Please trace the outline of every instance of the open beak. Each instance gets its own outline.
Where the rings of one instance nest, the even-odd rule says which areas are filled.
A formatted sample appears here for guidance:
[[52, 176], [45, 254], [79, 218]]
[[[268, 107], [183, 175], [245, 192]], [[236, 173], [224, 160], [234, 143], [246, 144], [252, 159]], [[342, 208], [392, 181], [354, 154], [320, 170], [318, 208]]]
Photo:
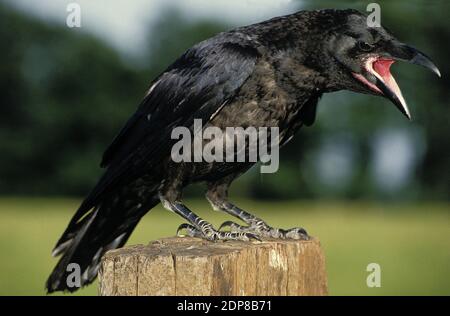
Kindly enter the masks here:
[[393, 102], [396, 107], [409, 119], [411, 119], [410, 111], [398, 85], [394, 78], [390, 72], [390, 66], [397, 60], [404, 61], [426, 67], [440, 77], [441, 75], [439, 70], [430, 59], [430, 58], [413, 47], [400, 43], [391, 43], [392, 45], [386, 49], [386, 52], [377, 56], [371, 56], [365, 60], [364, 69], [361, 74], [353, 73], [353, 76], [367, 86], [373, 91], [384, 96]]

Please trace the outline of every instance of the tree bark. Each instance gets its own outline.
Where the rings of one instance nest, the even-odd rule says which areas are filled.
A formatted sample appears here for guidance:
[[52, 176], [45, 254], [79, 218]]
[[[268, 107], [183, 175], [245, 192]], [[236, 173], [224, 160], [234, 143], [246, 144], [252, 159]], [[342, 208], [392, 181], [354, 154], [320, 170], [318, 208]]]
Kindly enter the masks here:
[[148, 246], [136, 245], [110, 251], [103, 256], [99, 275], [99, 295], [218, 295], [222, 296], [231, 295], [327, 295], [327, 281], [324, 256], [318, 240], [303, 241], [289, 240], [276, 240], [247, 242], [231, 241], [214, 243], [195, 238], [184, 237], [182, 238], [167, 238], [152, 242]]

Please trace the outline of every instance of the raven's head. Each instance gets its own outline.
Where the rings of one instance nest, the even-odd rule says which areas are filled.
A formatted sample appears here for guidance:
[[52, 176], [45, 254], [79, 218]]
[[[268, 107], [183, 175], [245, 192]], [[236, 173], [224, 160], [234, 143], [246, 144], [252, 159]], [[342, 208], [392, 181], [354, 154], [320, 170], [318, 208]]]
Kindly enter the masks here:
[[325, 39], [324, 48], [328, 55], [327, 72], [334, 89], [344, 89], [362, 93], [366, 93], [384, 96], [393, 102], [402, 113], [410, 119], [410, 112], [399, 87], [390, 71], [391, 65], [396, 61], [404, 61], [426, 67], [439, 76], [439, 70], [426, 55], [414, 48], [399, 41], [388, 31], [382, 27], [369, 27], [366, 16], [354, 10], [336, 11], [340, 16], [338, 24], [330, 30]]

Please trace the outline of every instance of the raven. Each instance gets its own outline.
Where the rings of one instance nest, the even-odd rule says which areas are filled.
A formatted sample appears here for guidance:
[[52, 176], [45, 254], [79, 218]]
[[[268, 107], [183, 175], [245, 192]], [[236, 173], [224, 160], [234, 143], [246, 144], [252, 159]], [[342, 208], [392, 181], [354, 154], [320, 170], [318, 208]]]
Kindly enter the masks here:
[[[211, 241], [224, 240], [247, 240], [260, 237], [307, 239], [308, 235], [303, 228], [278, 229], [232, 204], [227, 200], [227, 192], [232, 181], [249, 169], [255, 163], [245, 162], [174, 162], [171, 158], [171, 149], [174, 144], [171, 133], [175, 127], [193, 128], [194, 120], [202, 120], [204, 126], [214, 126], [222, 130], [231, 126], [279, 127], [279, 144], [283, 145], [304, 125], [313, 125], [318, 101], [323, 93], [344, 90], [381, 96], [390, 100], [409, 119], [410, 112], [399, 88], [389, 68], [397, 59], [424, 66], [440, 76], [439, 70], [427, 56], [416, 49], [400, 42], [384, 27], [368, 27], [366, 15], [352, 9], [342, 10], [327, 9], [312, 11], [303, 11], [221, 33], [197, 44], [189, 49], [153, 81], [141, 104], [104, 153], [101, 165], [107, 169], [76, 212], [53, 250], [53, 256], [63, 255], [46, 282], [48, 292], [77, 289], [66, 285], [68, 275], [67, 266], [71, 263], [79, 264], [81, 274], [81, 286], [91, 283], [97, 275], [100, 259], [106, 251], [123, 246], [142, 216], [160, 202], [167, 209], [183, 217], [188, 222], [179, 226], [192, 236], [198, 236]], [[182, 189], [193, 182], [205, 182], [208, 186], [206, 196], [214, 209], [223, 211], [242, 220], [246, 226], [227, 221], [218, 230], [187, 208], [182, 201]]]

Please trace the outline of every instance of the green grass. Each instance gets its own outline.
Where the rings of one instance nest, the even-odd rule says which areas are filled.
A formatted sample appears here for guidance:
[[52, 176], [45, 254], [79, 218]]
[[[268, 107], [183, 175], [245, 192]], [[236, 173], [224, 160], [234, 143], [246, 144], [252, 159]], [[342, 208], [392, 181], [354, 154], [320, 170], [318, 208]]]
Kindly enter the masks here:
[[[326, 255], [330, 295], [450, 295], [450, 204], [388, 205], [357, 202], [317, 202], [261, 203], [242, 201], [238, 204], [256, 213], [273, 225], [282, 227], [303, 226], [312, 235], [320, 239]], [[49, 255], [51, 250], [78, 205], [79, 201], [67, 199], [45, 199], [1, 198], [0, 205], [0, 295], [43, 295], [45, 279], [57, 261]], [[145, 216], [127, 244], [145, 243], [158, 238], [173, 235], [181, 220], [177, 216], [158, 207]], [[218, 212], [211, 211], [205, 201], [191, 201], [187, 204], [215, 225], [231, 218]], [[366, 283], [366, 266], [372, 262], [380, 263], [382, 273], [381, 288], [367, 288]], [[96, 295], [97, 283], [78, 291], [77, 295]]]

